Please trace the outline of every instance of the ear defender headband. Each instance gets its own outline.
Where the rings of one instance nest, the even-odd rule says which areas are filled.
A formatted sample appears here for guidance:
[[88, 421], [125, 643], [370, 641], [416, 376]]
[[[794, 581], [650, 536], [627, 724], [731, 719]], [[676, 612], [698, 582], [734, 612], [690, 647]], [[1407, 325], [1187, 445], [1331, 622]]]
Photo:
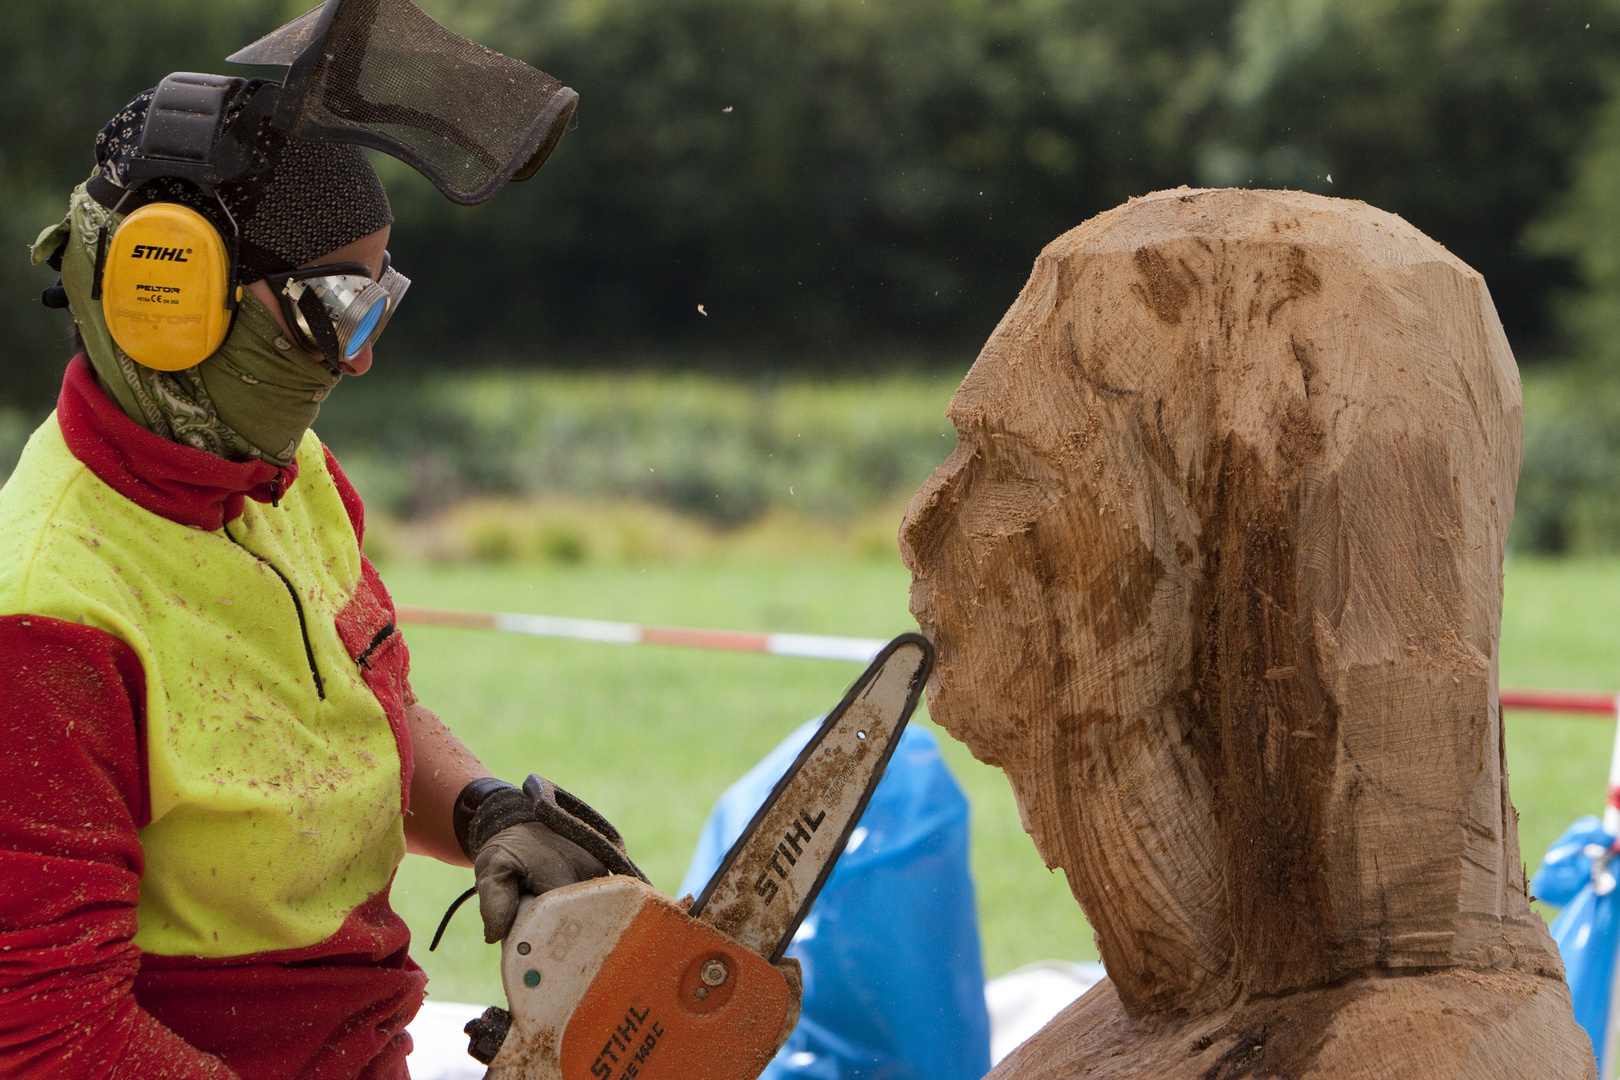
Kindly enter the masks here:
[[[226, 112], [249, 85], [244, 79], [188, 72], [172, 73], [160, 83], [148, 107], [137, 153], [128, 162], [122, 188], [99, 175], [91, 179], [91, 194], [118, 214], [143, 185], [158, 178], [188, 181], [218, 205], [229, 233], [189, 206], [163, 201], [145, 203], [99, 237], [91, 298], [100, 301], [113, 339], [133, 360], [155, 370], [176, 371], [194, 366], [216, 351], [228, 335], [243, 293], [238, 274], [240, 231], [217, 187], [254, 172], [257, 142], [266, 127], [293, 139], [372, 147], [411, 165], [453, 201], [468, 206], [486, 201], [510, 180], [527, 180], [547, 161], [571, 119], [579, 95], [546, 73], [451, 33], [407, 0], [329, 0], [228, 58], [231, 62], [288, 67], [284, 82], [261, 82], [229, 124]], [[356, 354], [381, 331], [410, 283], [385, 263], [378, 281], [357, 264], [337, 264], [269, 275], [294, 335], [307, 351], [324, 353], [329, 367]]]

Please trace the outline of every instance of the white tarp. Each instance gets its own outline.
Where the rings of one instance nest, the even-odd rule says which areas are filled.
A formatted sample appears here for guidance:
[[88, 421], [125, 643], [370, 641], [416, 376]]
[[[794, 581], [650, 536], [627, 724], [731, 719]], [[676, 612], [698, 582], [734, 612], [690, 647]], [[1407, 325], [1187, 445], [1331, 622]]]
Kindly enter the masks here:
[[[1101, 964], [1043, 960], [987, 982], [985, 992], [991, 1027], [991, 1058], [996, 1063], [1104, 976]], [[484, 1006], [427, 1000], [409, 1028], [415, 1047], [408, 1061], [413, 1080], [482, 1080], [485, 1068], [466, 1054], [467, 1040], [462, 1027], [483, 1012]]]

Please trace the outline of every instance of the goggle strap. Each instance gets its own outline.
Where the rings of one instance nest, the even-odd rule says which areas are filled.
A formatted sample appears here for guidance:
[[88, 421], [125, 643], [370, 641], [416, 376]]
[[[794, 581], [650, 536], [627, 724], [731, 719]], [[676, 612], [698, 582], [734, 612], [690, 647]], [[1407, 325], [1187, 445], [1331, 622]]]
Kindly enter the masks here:
[[272, 283], [289, 327], [299, 347], [308, 353], [319, 353], [328, 358], [321, 362], [336, 374], [341, 372], [338, 362], [329, 358], [343, 356], [330, 315], [314, 292], [304, 284], [305, 279], [293, 276], [296, 272], [284, 272], [266, 276]]
[[371, 269], [363, 263], [332, 263], [285, 271], [274, 272], [265, 275], [265, 280], [278, 288], [292, 282], [324, 277], [356, 275], [371, 279]]
[[274, 289], [274, 293], [279, 303], [286, 323], [297, 345], [306, 351], [315, 351], [315, 345], [305, 326], [305, 319], [296, 302], [305, 291], [299, 283], [283, 283]]
[[340, 363], [345, 357], [329, 315], [319, 299], [312, 290], [304, 289], [297, 301], [297, 307], [304, 317], [302, 323], [314, 339], [314, 347], [307, 351], [322, 353], [325, 358], [322, 363], [335, 373], [341, 373]]

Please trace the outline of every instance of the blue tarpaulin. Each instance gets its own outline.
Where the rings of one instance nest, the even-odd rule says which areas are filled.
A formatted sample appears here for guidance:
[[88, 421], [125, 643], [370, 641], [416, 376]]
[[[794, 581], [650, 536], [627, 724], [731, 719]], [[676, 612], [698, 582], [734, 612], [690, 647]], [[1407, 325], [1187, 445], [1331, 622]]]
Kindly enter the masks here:
[[[929, 731], [913, 725], [907, 729], [846, 850], [787, 952], [802, 964], [805, 988], [802, 1019], [763, 1076], [766, 1080], [978, 1080], [989, 1069], [989, 1027], [973, 886], [968, 865], [968, 805]], [[680, 891], [697, 895], [821, 721], [804, 724], [721, 796], [705, 825]]]
[[1599, 1076], [1609, 1076], [1604, 1058], [1617, 950], [1620, 946], [1620, 893], [1614, 890], [1612, 877], [1601, 892], [1593, 874], [1593, 844], [1607, 852], [1615, 838], [1596, 816], [1578, 818], [1550, 848], [1530, 885], [1532, 895], [1545, 902], [1563, 907], [1549, 928], [1564, 962], [1576, 1019], [1589, 1035], [1599, 1061]]

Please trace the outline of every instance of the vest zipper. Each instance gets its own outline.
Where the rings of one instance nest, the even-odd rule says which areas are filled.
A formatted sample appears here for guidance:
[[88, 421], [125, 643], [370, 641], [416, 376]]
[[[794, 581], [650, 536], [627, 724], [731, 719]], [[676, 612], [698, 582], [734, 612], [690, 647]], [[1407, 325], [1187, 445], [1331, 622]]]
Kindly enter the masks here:
[[394, 634], [396, 628], [394, 623], [390, 621], [376, 633], [367, 647], [355, 660], [356, 664], [361, 667], [370, 670], [369, 658], [386, 640]]
[[229, 539], [244, 551], [272, 570], [285, 586], [294, 605], [307, 662], [317, 693], [319, 700], [325, 701], [324, 684], [317, 667], [307, 628], [306, 616], [297, 592], [289, 578], [267, 558], [248, 548], [229, 532], [228, 526], [222, 524], [222, 530]]

